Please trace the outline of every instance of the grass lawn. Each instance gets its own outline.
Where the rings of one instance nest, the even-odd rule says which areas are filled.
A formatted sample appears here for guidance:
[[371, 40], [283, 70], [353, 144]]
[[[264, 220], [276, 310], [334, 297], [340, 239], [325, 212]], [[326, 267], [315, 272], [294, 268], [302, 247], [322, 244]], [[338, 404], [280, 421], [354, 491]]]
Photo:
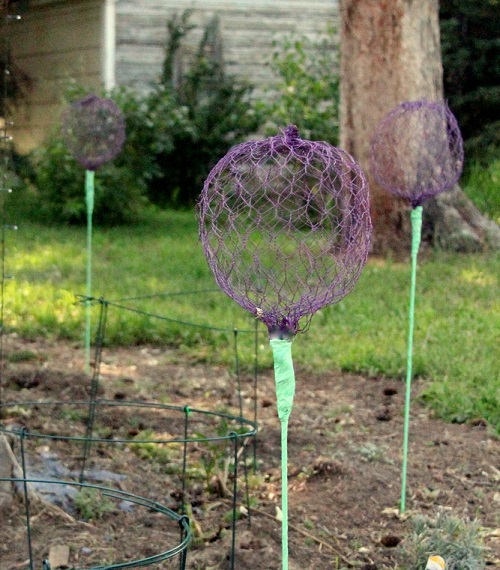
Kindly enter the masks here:
[[[175, 345], [183, 352], [199, 360], [232, 363], [236, 328], [243, 367], [253, 362], [255, 320], [217, 289], [198, 240], [194, 212], [160, 212], [134, 226], [108, 229], [95, 228], [93, 239], [93, 295], [129, 308], [123, 311], [112, 302], [109, 306], [106, 342], [123, 344], [151, 342]], [[500, 274], [500, 258], [497, 254], [463, 255], [434, 252], [419, 259], [414, 347], [414, 374], [427, 380], [424, 398], [440, 416], [453, 421], [464, 421], [478, 417], [486, 418], [500, 434], [500, 307], [498, 281]], [[389, 260], [371, 259], [354, 291], [338, 304], [323, 309], [314, 317], [309, 331], [294, 340], [294, 361], [297, 366], [319, 372], [332, 369], [405, 378], [410, 265]], [[75, 294], [85, 293], [86, 229], [71, 227], [46, 227], [20, 221], [18, 232], [7, 232], [5, 243], [5, 272], [15, 277], [6, 281], [4, 295], [4, 318], [6, 329], [27, 337], [47, 336], [83, 342], [84, 312], [82, 305], [75, 302]], [[263, 367], [272, 365], [264, 326], [260, 324], [259, 361]], [[187, 292], [208, 291], [203, 293], [156, 296], [163, 293]], [[95, 305], [93, 323], [97, 322], [99, 304]], [[166, 318], [144, 316], [143, 312]]]

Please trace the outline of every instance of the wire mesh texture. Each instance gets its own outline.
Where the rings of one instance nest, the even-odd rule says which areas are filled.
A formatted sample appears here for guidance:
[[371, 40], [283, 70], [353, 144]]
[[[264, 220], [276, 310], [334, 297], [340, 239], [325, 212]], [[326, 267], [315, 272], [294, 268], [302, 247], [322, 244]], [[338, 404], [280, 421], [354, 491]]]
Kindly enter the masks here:
[[308, 327], [311, 316], [323, 306], [338, 301], [352, 290], [367, 259], [371, 233], [368, 186], [361, 170], [349, 154], [326, 143], [302, 140], [296, 126], [290, 125], [282, 134], [263, 140], [246, 142], [235, 146], [217, 163], [206, 179], [198, 204], [200, 238], [210, 267], [218, 284], [225, 293], [273, 330], [289, 331], [292, 335]]
[[121, 111], [113, 101], [91, 94], [70, 104], [62, 116], [62, 134], [68, 148], [75, 158], [86, 170], [94, 171], [107, 162], [113, 159], [122, 149], [125, 139], [125, 121]]
[[[138, 494], [119, 487], [125, 485], [131, 488], [135, 474], [127, 471], [127, 464], [103, 460], [101, 455], [116, 454], [127, 445], [132, 446], [129, 438], [124, 438], [122, 443], [95, 437], [92, 443], [101, 450], [81, 480], [77, 453], [86, 440], [80, 435], [65, 436], [60, 429], [61, 424], [68, 425], [68, 415], [77, 413], [81, 403], [83, 411], [88, 404], [84, 402], [69, 405], [65, 402], [22, 402], [23, 410], [35, 409], [41, 416], [44, 406], [53, 418], [52, 433], [45, 434], [19, 425], [0, 426], [0, 433], [12, 443], [12, 454], [15, 460], [12, 477], [0, 477], [0, 487], [10, 484], [22, 501], [15, 500], [2, 505], [2, 513], [10, 522], [3, 529], [17, 538], [15, 544], [9, 544], [7, 552], [0, 552], [0, 562], [11, 565], [17, 560], [25, 561], [22, 567], [34, 570], [42, 567], [50, 569], [50, 550], [44, 528], [49, 526], [51, 544], [61, 542], [72, 545], [71, 568], [93, 569], [137, 568], [175, 559], [171, 564], [162, 568], [174, 568], [185, 567], [186, 551], [191, 539], [189, 520], [160, 502], [152, 499], [143, 488]], [[162, 516], [150, 533], [153, 543], [147, 551], [141, 546], [141, 538], [137, 530], [151, 512]], [[99, 551], [102, 546], [99, 537], [108, 532], [108, 543], [117, 541], [118, 547], [109, 546], [104, 558]], [[72, 529], [69, 537], [64, 529], [70, 522]], [[106, 513], [112, 522], [105, 522]], [[84, 523], [90, 518], [92, 525]], [[124, 548], [124, 539], [128, 547]]]
[[452, 187], [458, 180], [462, 172], [464, 156], [463, 143], [458, 124], [451, 110], [443, 103], [421, 100], [402, 103], [387, 114], [377, 126], [371, 142], [371, 171], [377, 183], [388, 191], [409, 201], [412, 207], [417, 207], [426, 200]]
[[[184, 568], [187, 547], [191, 538], [187, 507], [200, 498], [200, 481], [224, 461], [232, 467], [228, 482], [235, 505], [229, 501], [227, 509], [233, 513], [233, 535], [236, 522], [236, 501], [242, 501], [242, 493], [238, 487], [239, 467], [244, 441], [255, 434], [254, 423], [220, 412], [213, 412], [152, 402], [97, 399], [93, 402], [37, 401], [8, 402], [4, 404], [5, 416], [11, 418], [8, 425], [0, 425], [0, 433], [13, 442], [12, 448], [21, 471], [9, 477], [0, 476], [0, 491], [4, 482], [11, 483], [25, 499], [21, 502], [15, 501], [8, 515], [13, 533], [17, 531], [18, 541], [9, 554], [9, 561], [29, 559], [30, 570], [39, 568], [42, 560], [47, 559], [49, 549], [46, 541], [40, 541], [44, 525], [51, 525], [50, 539], [65, 539], [64, 525], [75, 516], [72, 536], [66, 540], [79, 546], [74, 551], [80, 555], [87, 550], [87, 564], [74, 558], [72, 567], [89, 569], [139, 567], [152, 565], [173, 558], [178, 562], [160, 568], [172, 568], [181, 561]], [[91, 562], [90, 553], [98, 557], [102, 546], [94, 535], [104, 532], [109, 536], [108, 541], [118, 546], [106, 548], [106, 562]], [[57, 506], [56, 514], [48, 522], [38, 501], [33, 501], [33, 490], [46, 504]], [[144, 548], [142, 533], [137, 530], [145, 525], [150, 527], [148, 548]], [[94, 536], [81, 521], [84, 516], [92, 517]], [[88, 437], [86, 424], [91, 409], [93, 416], [93, 433]], [[14, 419], [19, 408], [26, 413], [20, 426]], [[162, 514], [165, 520], [148, 523], [152, 513]], [[50, 428], [38, 425], [38, 418], [50, 418]], [[151, 472], [162, 467], [162, 474], [155, 483]], [[19, 528], [23, 526], [26, 530], [20, 539]], [[0, 560], [7, 556], [0, 551]], [[64, 433], [68, 426], [72, 433]]]

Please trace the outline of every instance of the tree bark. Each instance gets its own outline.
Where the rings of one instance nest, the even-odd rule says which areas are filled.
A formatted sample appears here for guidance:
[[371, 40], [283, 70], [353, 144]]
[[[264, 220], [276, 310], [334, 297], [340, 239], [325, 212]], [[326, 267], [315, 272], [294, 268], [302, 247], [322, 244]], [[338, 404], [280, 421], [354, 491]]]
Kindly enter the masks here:
[[[370, 173], [370, 142], [378, 123], [389, 111], [402, 102], [423, 99], [434, 101], [443, 101], [443, 76], [440, 41], [438, 0], [340, 0], [341, 74], [340, 133], [340, 146], [354, 156], [366, 173], [371, 189], [371, 210], [374, 227], [374, 253], [382, 253], [388, 249], [406, 251], [410, 240], [408, 205], [377, 185]], [[424, 238], [433, 244], [448, 249], [463, 251], [480, 251], [489, 248], [500, 249], [500, 227], [482, 215], [457, 187], [453, 191], [444, 193], [424, 204]]]

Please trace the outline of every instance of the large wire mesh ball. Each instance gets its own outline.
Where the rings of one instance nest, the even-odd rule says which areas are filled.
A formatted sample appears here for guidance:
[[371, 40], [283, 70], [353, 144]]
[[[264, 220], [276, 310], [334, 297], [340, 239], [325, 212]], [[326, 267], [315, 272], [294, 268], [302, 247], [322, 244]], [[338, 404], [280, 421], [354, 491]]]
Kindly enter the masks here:
[[107, 162], [113, 159], [122, 149], [125, 139], [125, 122], [121, 111], [113, 101], [91, 94], [77, 101], [73, 102], [65, 112], [62, 119], [62, 134], [69, 150], [78, 162], [88, 170], [94, 171]]
[[371, 142], [371, 171], [377, 183], [388, 191], [409, 201], [413, 207], [419, 206], [427, 199], [453, 187], [459, 179], [463, 168], [464, 153], [462, 137], [456, 120], [453, 114], [445, 104], [421, 100], [402, 103], [384, 117], [376, 129]]
[[368, 185], [360, 168], [349, 154], [327, 143], [302, 140], [295, 126], [289, 126], [284, 133], [264, 140], [247, 142], [234, 146], [210, 172], [205, 182], [198, 205], [200, 236], [209, 265], [219, 286], [233, 299], [267, 325], [269, 331], [280, 331], [292, 334], [306, 329], [313, 314], [322, 307], [340, 300], [352, 290], [366, 262], [370, 245], [371, 229]]

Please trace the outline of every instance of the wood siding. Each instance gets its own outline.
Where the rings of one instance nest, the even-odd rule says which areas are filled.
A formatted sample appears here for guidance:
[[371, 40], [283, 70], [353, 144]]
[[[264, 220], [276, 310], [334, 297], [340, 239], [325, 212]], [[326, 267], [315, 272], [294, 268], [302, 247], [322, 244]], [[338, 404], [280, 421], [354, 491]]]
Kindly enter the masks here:
[[13, 134], [17, 149], [22, 152], [30, 150], [46, 137], [51, 127], [59, 118], [62, 108], [62, 98], [69, 81], [74, 80], [79, 83], [99, 87], [101, 82], [102, 0], [60, 0], [56, 2], [32, 2], [29, 10], [19, 22], [14, 22], [8, 26], [9, 41], [12, 47], [13, 57], [17, 66], [30, 77], [32, 84], [26, 101], [22, 102], [13, 118], [15, 126]]
[[216, 13], [219, 17], [224, 46], [224, 56], [227, 73], [247, 79], [261, 89], [274, 80], [268, 64], [273, 50], [273, 41], [288, 34], [315, 36], [325, 30], [327, 23], [337, 23], [337, 0], [141, 0], [119, 0], [117, 7], [116, 83], [145, 88], [158, 77], [163, 59], [167, 20], [176, 12], [180, 15], [186, 9], [192, 9], [191, 22], [197, 26], [188, 36], [188, 48], [194, 49], [200, 40], [203, 28]]
[[[274, 79], [268, 65], [273, 49], [273, 42], [288, 34], [315, 36], [325, 30], [327, 23], [336, 22], [338, 13], [337, 0], [116, 0], [116, 83], [145, 90], [159, 75], [164, 57], [167, 21], [176, 13], [180, 14], [186, 9], [193, 9], [191, 23], [197, 27], [187, 37], [186, 56], [193, 52], [200, 41], [204, 27], [215, 14], [219, 16], [224, 48], [224, 56], [227, 72], [248, 80], [257, 87], [256, 96]], [[32, 86], [26, 101], [22, 102], [13, 118], [15, 125], [13, 133], [17, 149], [23, 153], [35, 147], [49, 134], [52, 127], [60, 118], [66, 86], [70, 80], [97, 89], [103, 84], [103, 66], [104, 0], [31, 0], [29, 9], [20, 20], [7, 26], [15, 64], [32, 79]]]

